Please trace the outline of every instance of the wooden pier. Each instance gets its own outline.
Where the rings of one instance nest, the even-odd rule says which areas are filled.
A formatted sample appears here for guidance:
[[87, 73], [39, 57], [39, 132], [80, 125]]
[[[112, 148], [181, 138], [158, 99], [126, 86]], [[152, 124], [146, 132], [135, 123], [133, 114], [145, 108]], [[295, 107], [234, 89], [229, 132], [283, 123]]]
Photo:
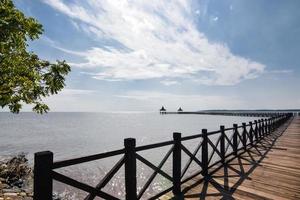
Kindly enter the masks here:
[[[277, 112], [270, 112], [272, 111], [267, 112], [245, 111], [226, 111], [228, 112], [222, 111], [162, 111], [164, 112], [160, 112], [160, 114], [171, 114], [196, 115], [216, 115], [231, 116], [235, 116], [254, 117], [267, 117], [274, 116], [278, 114]], [[295, 113], [300, 112], [297, 110], [295, 110]], [[288, 113], [287, 110], [286, 113]]]
[[[263, 199], [286, 200], [296, 200], [300, 199], [300, 118], [299, 116], [282, 126], [273, 134], [266, 137], [254, 146], [241, 153], [232, 160], [228, 162], [209, 177], [203, 179], [201, 175], [186, 183], [181, 187], [184, 188], [182, 196], [176, 199], [234, 199], [247, 200], [252, 199], [258, 200]], [[172, 199], [173, 195], [170, 191], [170, 193], [161, 198], [163, 200], [168, 199]]]

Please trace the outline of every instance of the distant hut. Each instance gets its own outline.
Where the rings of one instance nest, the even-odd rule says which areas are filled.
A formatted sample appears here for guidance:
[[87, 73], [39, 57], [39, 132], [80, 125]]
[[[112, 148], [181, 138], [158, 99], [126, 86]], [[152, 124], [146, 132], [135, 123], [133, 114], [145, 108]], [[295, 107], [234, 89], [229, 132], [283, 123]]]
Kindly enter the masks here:
[[182, 108], [180, 107], [179, 106], [178, 112], [183, 112]]
[[166, 110], [163, 105], [162, 108], [160, 110], [160, 114], [166, 114]]

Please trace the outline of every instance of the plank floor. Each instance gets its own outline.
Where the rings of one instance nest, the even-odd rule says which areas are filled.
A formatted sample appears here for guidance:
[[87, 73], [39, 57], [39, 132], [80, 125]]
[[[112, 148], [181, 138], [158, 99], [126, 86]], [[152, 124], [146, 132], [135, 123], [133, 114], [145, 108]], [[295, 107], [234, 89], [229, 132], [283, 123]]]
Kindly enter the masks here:
[[[214, 199], [261, 200], [271, 199], [278, 200], [300, 200], [300, 117], [295, 117], [294, 119], [282, 126], [274, 133], [266, 138], [255, 146], [242, 153], [236, 158], [229, 162], [210, 177], [200, 182], [201, 177], [196, 177], [182, 186], [183, 196], [176, 199]], [[172, 193], [170, 193], [160, 198], [161, 200], [174, 199]]]

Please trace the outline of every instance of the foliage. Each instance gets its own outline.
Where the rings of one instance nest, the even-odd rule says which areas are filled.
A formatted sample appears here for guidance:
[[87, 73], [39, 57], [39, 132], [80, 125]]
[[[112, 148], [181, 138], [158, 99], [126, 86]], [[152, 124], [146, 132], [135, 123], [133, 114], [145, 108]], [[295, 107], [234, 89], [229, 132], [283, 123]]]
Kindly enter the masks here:
[[33, 105], [33, 111], [40, 113], [48, 112], [49, 108], [43, 101], [43, 98], [58, 93], [65, 85], [65, 77], [70, 71], [70, 66], [64, 61], [57, 61], [55, 64], [41, 59], [33, 52], [27, 51], [28, 43], [27, 45], [28, 40], [34, 40], [39, 38], [43, 31], [42, 25], [37, 22], [34, 18], [26, 17], [23, 13], [16, 9], [12, 1], [13, 0], [0, 0], [0, 105], [2, 108], [9, 107], [10, 111], [14, 113], [18, 113], [22, 107], [23, 103]]

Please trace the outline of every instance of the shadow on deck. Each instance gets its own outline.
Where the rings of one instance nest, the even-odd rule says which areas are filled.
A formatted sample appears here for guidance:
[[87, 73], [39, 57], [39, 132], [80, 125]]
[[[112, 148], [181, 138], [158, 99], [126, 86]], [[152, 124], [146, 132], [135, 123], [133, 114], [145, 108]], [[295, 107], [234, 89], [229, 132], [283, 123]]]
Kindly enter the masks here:
[[[183, 193], [181, 197], [172, 197], [171, 193], [160, 199], [224, 199], [228, 200], [233, 199], [300, 199], [300, 168], [299, 164], [300, 158], [300, 147], [300, 117], [289, 121], [278, 129], [276, 132], [261, 140], [254, 146], [246, 150], [240, 151], [236, 158], [229, 158], [227, 162], [222, 166], [210, 170], [215, 171], [211, 176], [204, 179], [201, 175], [197, 177], [183, 185]], [[293, 152], [288, 152], [286, 147], [290, 147], [290, 145], [277, 145], [277, 141], [282, 136], [290, 137], [282, 143], [286, 143], [296, 137], [292, 148]], [[293, 134], [287, 129], [290, 123], [298, 128], [292, 130]], [[295, 134], [296, 129], [299, 133]], [[292, 166], [286, 168], [292, 163]]]

